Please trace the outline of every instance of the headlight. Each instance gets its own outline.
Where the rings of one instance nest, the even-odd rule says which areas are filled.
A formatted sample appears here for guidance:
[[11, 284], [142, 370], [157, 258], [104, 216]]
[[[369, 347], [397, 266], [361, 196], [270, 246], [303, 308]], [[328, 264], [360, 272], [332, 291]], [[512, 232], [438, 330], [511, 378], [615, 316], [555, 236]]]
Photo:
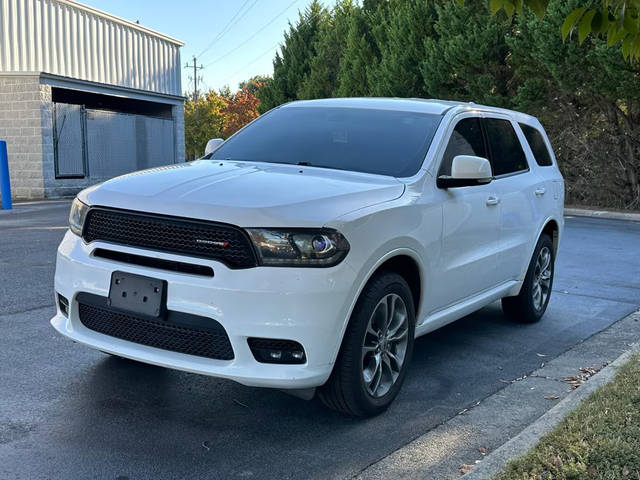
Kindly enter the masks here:
[[257, 250], [260, 264], [267, 266], [305, 266], [328, 267], [336, 265], [345, 257], [349, 250], [349, 243], [339, 232], [329, 229], [248, 229], [249, 234]]
[[89, 207], [80, 201], [76, 197], [72, 204], [70, 213], [69, 218], [69, 223], [70, 229], [75, 235], [82, 236], [83, 227]]

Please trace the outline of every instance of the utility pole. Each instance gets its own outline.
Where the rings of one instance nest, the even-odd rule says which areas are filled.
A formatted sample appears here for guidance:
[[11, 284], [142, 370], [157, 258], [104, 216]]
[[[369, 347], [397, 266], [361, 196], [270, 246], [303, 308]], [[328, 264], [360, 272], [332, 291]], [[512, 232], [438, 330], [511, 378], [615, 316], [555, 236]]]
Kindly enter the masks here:
[[186, 63], [185, 68], [193, 68], [193, 80], [194, 86], [193, 97], [193, 101], [196, 102], [198, 98], [198, 81], [199, 79], [198, 74], [198, 70], [205, 68], [201, 65], [197, 67], [197, 60], [195, 56], [193, 56], [193, 64]]

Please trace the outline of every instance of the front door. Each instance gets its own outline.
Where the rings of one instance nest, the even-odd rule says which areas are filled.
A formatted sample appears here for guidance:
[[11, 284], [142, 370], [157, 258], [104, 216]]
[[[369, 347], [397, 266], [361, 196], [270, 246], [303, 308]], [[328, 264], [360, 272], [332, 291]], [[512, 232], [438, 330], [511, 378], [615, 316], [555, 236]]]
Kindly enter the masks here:
[[[434, 285], [430, 287], [436, 299], [437, 311], [498, 285], [497, 265], [499, 248], [500, 203], [493, 182], [489, 184], [438, 190], [443, 207], [443, 220], [442, 251], [437, 263], [439, 267], [435, 277]], [[437, 175], [450, 175], [452, 159], [458, 155], [472, 155], [488, 158], [479, 118], [471, 116], [467, 116], [457, 122], [451, 132]]]

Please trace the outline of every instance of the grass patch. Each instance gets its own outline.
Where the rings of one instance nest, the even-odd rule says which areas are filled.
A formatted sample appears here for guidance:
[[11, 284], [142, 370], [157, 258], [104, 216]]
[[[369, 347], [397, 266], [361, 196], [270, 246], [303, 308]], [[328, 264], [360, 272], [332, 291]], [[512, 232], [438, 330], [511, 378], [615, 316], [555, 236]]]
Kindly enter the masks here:
[[586, 399], [551, 432], [543, 437], [538, 444], [523, 456], [510, 462], [502, 473], [496, 476], [494, 480], [536, 480], [593, 479], [610, 480], [619, 479], [640, 480], [640, 355], [635, 355], [621, 368], [613, 381], [597, 390]]

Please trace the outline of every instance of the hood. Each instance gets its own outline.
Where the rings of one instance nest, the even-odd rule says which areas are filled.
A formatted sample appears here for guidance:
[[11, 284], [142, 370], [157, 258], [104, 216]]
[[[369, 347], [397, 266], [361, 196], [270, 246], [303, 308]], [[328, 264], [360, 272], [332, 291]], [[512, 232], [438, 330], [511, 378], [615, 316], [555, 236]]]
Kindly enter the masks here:
[[336, 218], [364, 207], [392, 200], [402, 195], [405, 185], [395, 178], [361, 173], [290, 165], [224, 161], [199, 160], [194, 162], [157, 168], [133, 173], [112, 179], [80, 193], [79, 198], [88, 204], [223, 222], [244, 227], [321, 227]]

